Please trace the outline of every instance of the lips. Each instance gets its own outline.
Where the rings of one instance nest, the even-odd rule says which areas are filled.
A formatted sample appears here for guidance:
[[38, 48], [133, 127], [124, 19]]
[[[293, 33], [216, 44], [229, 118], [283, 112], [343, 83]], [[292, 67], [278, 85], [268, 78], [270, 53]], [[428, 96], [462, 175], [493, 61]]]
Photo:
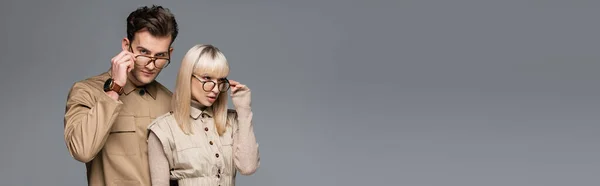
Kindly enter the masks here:
[[207, 96], [209, 101], [212, 102], [214, 102], [216, 100], [216, 96]]
[[143, 71], [141, 71], [143, 75], [148, 76], [152, 76], [154, 73]]

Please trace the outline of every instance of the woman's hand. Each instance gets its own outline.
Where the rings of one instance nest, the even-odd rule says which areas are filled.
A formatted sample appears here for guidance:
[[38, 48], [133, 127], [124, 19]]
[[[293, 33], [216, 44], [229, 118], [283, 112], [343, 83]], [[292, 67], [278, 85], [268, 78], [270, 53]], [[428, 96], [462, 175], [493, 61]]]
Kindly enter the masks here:
[[249, 108], [251, 103], [251, 93], [249, 88], [245, 85], [233, 80], [229, 80], [229, 82], [231, 89], [231, 95], [233, 103], [236, 108]]

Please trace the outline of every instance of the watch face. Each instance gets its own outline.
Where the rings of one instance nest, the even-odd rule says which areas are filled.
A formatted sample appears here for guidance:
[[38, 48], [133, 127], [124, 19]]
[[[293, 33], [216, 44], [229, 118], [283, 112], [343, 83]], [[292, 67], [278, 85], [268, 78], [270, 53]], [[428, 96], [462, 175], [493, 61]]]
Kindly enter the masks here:
[[112, 79], [110, 78], [106, 81], [105, 81], [103, 89], [105, 90], [103, 91], [107, 91], [106, 92], [111, 90], [110, 87], [111, 87]]

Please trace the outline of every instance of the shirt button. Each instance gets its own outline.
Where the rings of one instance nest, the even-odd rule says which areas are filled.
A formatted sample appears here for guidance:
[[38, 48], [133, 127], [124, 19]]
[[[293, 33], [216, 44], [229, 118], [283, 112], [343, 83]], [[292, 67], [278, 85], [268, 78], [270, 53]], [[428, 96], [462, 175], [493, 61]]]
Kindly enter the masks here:
[[145, 90], [144, 89], [140, 89], [139, 93], [142, 97], [145, 93]]
[[210, 143], [208, 144], [213, 145], [213, 142], [211, 141], [208, 142]]
[[219, 175], [221, 172], [219, 168], [218, 171]]
[[217, 178], [220, 178], [220, 175], [217, 175]]
[[219, 155], [217, 152], [215, 155], [218, 159]]
[[207, 131], [209, 130], [208, 127], [205, 127], [204, 130]]

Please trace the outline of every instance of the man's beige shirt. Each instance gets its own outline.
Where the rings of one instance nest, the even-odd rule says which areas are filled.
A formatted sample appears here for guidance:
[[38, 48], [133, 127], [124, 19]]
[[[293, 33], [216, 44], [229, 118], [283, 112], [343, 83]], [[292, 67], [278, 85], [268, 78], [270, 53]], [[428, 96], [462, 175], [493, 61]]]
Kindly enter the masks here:
[[67, 147], [71, 155], [77, 160], [86, 163], [88, 185], [109, 186], [127, 185], [132, 186], [150, 185], [150, 180], [147, 151], [147, 137], [149, 124], [157, 117], [170, 111], [171, 92], [161, 84], [155, 81], [143, 87], [135, 87], [129, 80], [124, 88], [124, 94], [120, 96], [118, 101], [113, 100], [103, 90], [104, 83], [110, 76], [110, 72], [106, 72], [99, 75], [75, 83], [69, 92], [64, 120], [64, 136]]

